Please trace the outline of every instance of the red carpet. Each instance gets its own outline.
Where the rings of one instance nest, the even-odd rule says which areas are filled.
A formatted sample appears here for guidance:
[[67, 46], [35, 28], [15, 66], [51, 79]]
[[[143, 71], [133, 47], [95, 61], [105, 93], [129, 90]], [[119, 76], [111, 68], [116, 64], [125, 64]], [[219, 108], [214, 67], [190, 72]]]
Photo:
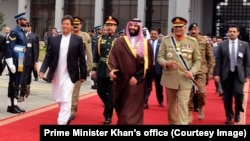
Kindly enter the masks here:
[[[57, 104], [53, 104], [33, 111], [31, 111], [5, 119], [0, 120], [0, 141], [14, 141], [18, 140], [31, 141], [39, 141], [39, 126], [46, 124], [56, 124], [56, 121], [58, 110]], [[73, 125], [102, 125], [103, 119], [103, 107], [99, 98], [95, 93], [90, 94], [86, 95], [80, 97], [79, 106], [77, 114], [75, 119], [70, 123]], [[222, 99], [218, 95], [214, 94], [215, 90], [213, 81], [210, 81], [207, 87], [207, 104], [205, 108], [205, 119], [201, 121], [197, 119], [197, 113], [194, 113], [194, 125], [224, 125], [225, 118], [224, 111], [222, 103]], [[155, 95], [155, 93], [151, 93], [149, 101], [149, 109], [145, 109], [145, 124], [150, 125], [167, 125], [167, 113], [166, 102], [164, 98], [164, 107], [159, 107]], [[242, 120], [240, 124], [250, 124], [250, 119], [246, 117], [250, 117], [250, 113], [246, 110], [246, 111], [243, 115]], [[115, 112], [111, 124], [115, 124], [117, 120]], [[247, 106], [246, 106], [248, 110], [250, 104], [247, 96], [246, 102]], [[249, 86], [247, 86], [246, 94], [248, 94], [248, 90]]]

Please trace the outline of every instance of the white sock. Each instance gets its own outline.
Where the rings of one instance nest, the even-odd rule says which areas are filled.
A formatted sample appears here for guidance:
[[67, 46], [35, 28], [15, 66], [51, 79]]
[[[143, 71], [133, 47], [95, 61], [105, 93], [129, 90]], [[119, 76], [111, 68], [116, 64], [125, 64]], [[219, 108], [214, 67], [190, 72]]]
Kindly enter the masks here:
[[14, 105], [17, 105], [17, 100], [18, 99], [14, 98]]
[[10, 106], [11, 106], [11, 99], [9, 98], [7, 98], [7, 105]]

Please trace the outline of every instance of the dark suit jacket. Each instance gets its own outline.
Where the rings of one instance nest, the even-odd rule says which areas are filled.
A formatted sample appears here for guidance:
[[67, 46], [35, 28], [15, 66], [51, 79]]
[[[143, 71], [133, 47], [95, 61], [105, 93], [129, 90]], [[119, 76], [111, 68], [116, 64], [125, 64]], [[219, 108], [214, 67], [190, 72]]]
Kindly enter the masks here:
[[[77, 35], [71, 34], [67, 56], [67, 66], [69, 74], [70, 77], [72, 82], [74, 83], [80, 79], [86, 79], [87, 77], [87, 70], [85, 56], [85, 49], [82, 38], [81, 37]], [[47, 75], [47, 79], [50, 81], [52, 80], [55, 72], [57, 68], [59, 57], [60, 49], [60, 45], [62, 37], [62, 35], [57, 35], [59, 36], [52, 37], [49, 45], [48, 50], [42, 64], [40, 71], [41, 72], [45, 73], [45, 72], [49, 66], [49, 71]]]
[[5, 50], [6, 44], [5, 46], [6, 41], [5, 37], [1, 35], [0, 36], [0, 52], [5, 52]]
[[161, 64], [160, 66], [157, 60], [157, 57], [159, 49], [161, 42], [161, 41], [162, 40], [158, 39], [156, 47], [156, 54], [154, 56], [155, 66], [155, 70], [156, 74], [161, 75], [162, 73], [162, 69]]
[[27, 39], [27, 46], [25, 50], [25, 58], [24, 65], [27, 66], [34, 66], [35, 63], [38, 62], [39, 52], [39, 40], [38, 36], [34, 33], [33, 34], [32, 32], [28, 34]]
[[[214, 72], [214, 76], [220, 76], [220, 78], [221, 82], [226, 81], [228, 77], [230, 70], [230, 58], [229, 43], [229, 39], [222, 42], [218, 45], [218, 52], [216, 59], [216, 63]], [[244, 41], [238, 40], [238, 46], [237, 59], [237, 63], [236, 61], [237, 67], [239, 80], [243, 83], [244, 83], [245, 79], [250, 77], [250, 58], [249, 45], [248, 43]]]

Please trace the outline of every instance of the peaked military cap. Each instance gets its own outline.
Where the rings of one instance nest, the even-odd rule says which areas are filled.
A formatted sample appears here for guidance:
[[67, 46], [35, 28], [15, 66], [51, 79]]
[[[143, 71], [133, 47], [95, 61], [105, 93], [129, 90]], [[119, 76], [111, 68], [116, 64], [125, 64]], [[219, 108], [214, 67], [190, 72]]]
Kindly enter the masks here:
[[116, 18], [112, 16], [109, 16], [104, 19], [104, 23], [107, 24], [107, 23], [119, 25], [119, 22], [117, 18], [116, 20]]
[[191, 29], [199, 26], [198, 25], [197, 23], [194, 23], [190, 24], [190, 25], [188, 29], [188, 30], [192, 30]]
[[73, 24], [81, 24], [83, 21], [84, 20], [79, 17], [75, 16], [74, 18], [73, 16]]
[[183, 26], [187, 24], [187, 20], [181, 17], [174, 17], [172, 20], [173, 26]]
[[94, 27], [95, 32], [97, 30], [101, 30], [102, 29], [101, 25], [97, 25], [99, 26]]
[[16, 20], [24, 19], [28, 19], [27, 18], [25, 13], [21, 13], [17, 15], [14, 17]]

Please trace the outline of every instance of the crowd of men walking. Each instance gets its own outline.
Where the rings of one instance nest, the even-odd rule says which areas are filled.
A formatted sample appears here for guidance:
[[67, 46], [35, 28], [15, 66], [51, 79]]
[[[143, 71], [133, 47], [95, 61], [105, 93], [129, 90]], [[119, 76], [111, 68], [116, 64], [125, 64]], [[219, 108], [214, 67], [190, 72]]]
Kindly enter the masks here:
[[[17, 26], [12, 29], [5, 27], [6, 36], [0, 36], [1, 46], [1, 75], [7, 64], [9, 78], [8, 93], [9, 103], [7, 106], [7, 112], [14, 113], [21, 113], [26, 111], [18, 106], [18, 102], [22, 102], [29, 97], [32, 73], [33, 71], [36, 82], [38, 79], [38, 71], [40, 78], [45, 80], [52, 85], [52, 93], [55, 99], [59, 104], [59, 109], [57, 121], [58, 125], [68, 125], [75, 118], [78, 106], [78, 102], [81, 84], [86, 80], [90, 74], [92, 82], [91, 88], [96, 89], [99, 97], [104, 106], [103, 112], [104, 124], [111, 124], [114, 110], [118, 118], [117, 124], [143, 124], [144, 114], [144, 110], [151, 108], [148, 102], [153, 85], [155, 86], [157, 100], [160, 107], [164, 107], [164, 96], [167, 101], [168, 123], [175, 125], [183, 125], [192, 124], [193, 116], [193, 111], [198, 112], [198, 119], [202, 121], [205, 117], [206, 94], [206, 86], [210, 80], [214, 79], [216, 89], [215, 93], [219, 93], [223, 98], [226, 119], [225, 124], [230, 124], [240, 121], [240, 112], [244, 112], [242, 105], [244, 96], [243, 89], [245, 82], [247, 82], [250, 75], [250, 62], [249, 46], [247, 42], [238, 39], [239, 34], [239, 27], [231, 24], [228, 28], [228, 39], [222, 40], [218, 37], [210, 37], [202, 35], [197, 23], [192, 23], [187, 27], [187, 20], [181, 17], [174, 17], [172, 20], [172, 33], [166, 36], [162, 36], [159, 28], [153, 27], [149, 30], [143, 26], [141, 20], [136, 18], [129, 20], [123, 30], [117, 32], [117, 28], [119, 24], [119, 20], [112, 16], [105, 17], [103, 26], [98, 26], [87, 32], [81, 31], [83, 24], [83, 19], [76, 16], [66, 15], [62, 18], [61, 25], [61, 31], [59, 34], [56, 28], [52, 28], [50, 36], [47, 31], [44, 37], [46, 52], [40, 71], [37, 64], [39, 55], [39, 39], [37, 35], [32, 32], [32, 25], [27, 20], [25, 13], [22, 13], [15, 16]], [[233, 97], [235, 100], [235, 107], [233, 111]]]

